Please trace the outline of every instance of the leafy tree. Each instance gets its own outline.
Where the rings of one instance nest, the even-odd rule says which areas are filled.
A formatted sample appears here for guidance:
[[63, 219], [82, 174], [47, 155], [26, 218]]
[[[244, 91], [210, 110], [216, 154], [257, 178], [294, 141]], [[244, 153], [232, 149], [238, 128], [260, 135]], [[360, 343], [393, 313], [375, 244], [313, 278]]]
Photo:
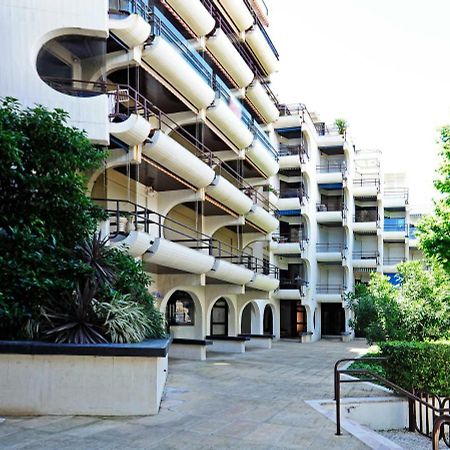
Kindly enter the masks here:
[[434, 181], [435, 186], [442, 195], [442, 196], [435, 204], [434, 214], [424, 217], [417, 227], [420, 247], [428, 258], [437, 260], [444, 267], [447, 272], [450, 272], [450, 126], [446, 126], [441, 129], [440, 139], [442, 147], [441, 154], [442, 160], [442, 164], [439, 170], [440, 178]]

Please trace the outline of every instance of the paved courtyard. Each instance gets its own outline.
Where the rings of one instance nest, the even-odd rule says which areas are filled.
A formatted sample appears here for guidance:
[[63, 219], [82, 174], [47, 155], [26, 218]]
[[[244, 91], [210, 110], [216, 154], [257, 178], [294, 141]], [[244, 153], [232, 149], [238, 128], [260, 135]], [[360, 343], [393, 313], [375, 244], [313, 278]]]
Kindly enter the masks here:
[[[313, 344], [301, 344], [294, 342], [276, 342], [271, 350], [256, 349], [240, 355], [210, 354], [207, 362], [171, 361], [165, 396], [158, 416], [109, 418], [95, 417], [8, 417], [0, 426], [0, 448], [29, 449], [271, 449], [363, 449], [368, 448], [351, 435], [335, 436], [335, 425], [306, 404], [303, 400], [332, 398], [333, 388], [332, 364], [339, 358], [356, 356], [366, 349], [365, 341], [357, 340], [346, 344], [335, 341], [323, 341]], [[345, 395], [355, 395], [358, 387], [352, 384], [344, 388]]]

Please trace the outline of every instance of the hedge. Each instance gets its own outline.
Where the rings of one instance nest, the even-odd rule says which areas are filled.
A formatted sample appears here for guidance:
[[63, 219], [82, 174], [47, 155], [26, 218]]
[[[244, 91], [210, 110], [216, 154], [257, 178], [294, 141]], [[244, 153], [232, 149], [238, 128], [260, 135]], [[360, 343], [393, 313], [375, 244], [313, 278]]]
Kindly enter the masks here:
[[410, 391], [414, 389], [419, 391], [441, 396], [450, 396], [450, 341], [418, 342], [391, 341], [380, 343], [379, 345], [383, 356], [389, 357], [389, 360], [384, 362], [387, 379]]

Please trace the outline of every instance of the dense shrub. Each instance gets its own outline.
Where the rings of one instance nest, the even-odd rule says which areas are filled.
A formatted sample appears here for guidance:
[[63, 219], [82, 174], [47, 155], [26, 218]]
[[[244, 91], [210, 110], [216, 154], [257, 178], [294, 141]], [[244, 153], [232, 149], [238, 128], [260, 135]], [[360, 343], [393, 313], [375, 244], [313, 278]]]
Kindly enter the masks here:
[[389, 380], [410, 391], [414, 389], [420, 391], [442, 396], [450, 396], [450, 379], [449, 375], [450, 361], [450, 341], [422, 342], [407, 342], [394, 341], [390, 342], [385, 342], [380, 344], [382, 356], [390, 357], [388, 361], [384, 362], [386, 376]]

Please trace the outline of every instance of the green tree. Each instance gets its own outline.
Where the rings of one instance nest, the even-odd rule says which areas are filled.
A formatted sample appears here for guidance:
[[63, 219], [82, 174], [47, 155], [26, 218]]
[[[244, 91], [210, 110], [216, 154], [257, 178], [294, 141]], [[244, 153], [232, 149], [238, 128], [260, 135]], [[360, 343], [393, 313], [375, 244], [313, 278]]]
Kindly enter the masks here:
[[447, 272], [450, 272], [450, 126], [446, 126], [441, 129], [440, 138], [442, 149], [441, 151], [442, 163], [439, 170], [440, 177], [434, 182], [435, 186], [442, 195], [440, 199], [435, 202], [434, 214], [424, 217], [422, 221], [418, 224], [418, 228], [419, 245], [428, 259], [435, 259], [441, 264]]

